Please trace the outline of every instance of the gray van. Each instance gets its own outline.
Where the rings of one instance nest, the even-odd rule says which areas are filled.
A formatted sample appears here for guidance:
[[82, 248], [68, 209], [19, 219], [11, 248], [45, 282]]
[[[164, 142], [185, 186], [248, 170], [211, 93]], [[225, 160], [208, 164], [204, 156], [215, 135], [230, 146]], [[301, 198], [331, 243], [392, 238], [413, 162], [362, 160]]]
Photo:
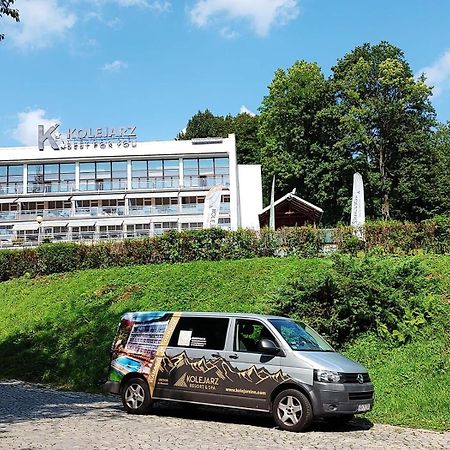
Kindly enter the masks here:
[[346, 422], [356, 414], [369, 411], [373, 405], [374, 388], [365, 367], [336, 352], [323, 338], [307, 325], [284, 317], [249, 314], [168, 312], [129, 312], [122, 317], [112, 348], [109, 378], [104, 387], [106, 391], [121, 395], [125, 411], [134, 414], [144, 414], [157, 399], [270, 412], [279, 428], [292, 431], [305, 431], [314, 419], [319, 417], [336, 422]]

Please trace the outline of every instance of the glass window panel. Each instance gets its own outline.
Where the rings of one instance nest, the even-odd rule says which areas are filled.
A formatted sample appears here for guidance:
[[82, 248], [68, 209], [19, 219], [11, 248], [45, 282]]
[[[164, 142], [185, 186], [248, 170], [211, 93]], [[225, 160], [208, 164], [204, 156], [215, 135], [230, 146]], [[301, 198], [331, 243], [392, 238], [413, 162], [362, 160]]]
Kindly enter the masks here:
[[227, 158], [215, 158], [215, 164], [216, 168], [219, 167], [229, 167], [229, 159]]
[[23, 166], [21, 165], [12, 165], [14, 166], [9, 166], [9, 175], [13, 177], [17, 177], [17, 176], [21, 177], [23, 173]]
[[80, 173], [95, 173], [95, 163], [80, 163], [79, 168], [80, 166]]
[[[227, 334], [229, 319], [225, 318], [184, 317], [181, 317], [178, 322], [170, 341], [169, 346], [174, 347], [189, 347], [202, 348], [214, 350], [223, 350], [225, 346], [225, 342]], [[186, 331], [189, 330], [191, 335], [189, 342], [183, 342], [181, 345], [179, 340], [180, 331]]]
[[[28, 165], [28, 175], [42, 174], [43, 172], [43, 165]], [[11, 174], [11, 166], [10, 169], [9, 173]]]
[[161, 176], [163, 175], [162, 170], [162, 160], [150, 160], [148, 163], [148, 167], [149, 175], [152, 176]]
[[8, 169], [7, 171], [7, 166], [0, 166], [0, 177], [6, 177], [7, 175]]
[[65, 164], [60, 164], [60, 170], [61, 174], [73, 174], [74, 177], [75, 173], [75, 164], [71, 163], [63, 163]]
[[183, 162], [183, 166], [184, 174], [187, 175], [198, 175], [198, 159], [184, 159]]
[[133, 161], [131, 162], [132, 166], [132, 171], [146, 171], [147, 169], [147, 161]]
[[199, 171], [200, 175], [209, 174], [213, 174], [214, 172], [213, 159], [211, 158], [207, 158], [203, 159], [199, 159]]
[[112, 168], [113, 172], [124, 172], [126, 175], [127, 171], [127, 162], [125, 161], [113, 161], [112, 164]]
[[178, 177], [179, 173], [179, 161], [177, 160], [165, 160], [164, 163], [164, 176], [167, 177]]
[[44, 167], [44, 171], [45, 175], [50, 174], [58, 174], [59, 172], [59, 165], [57, 164], [45, 164]]
[[109, 174], [111, 171], [111, 163], [109, 162], [97, 162], [96, 165], [97, 174], [102, 173], [104, 173]]

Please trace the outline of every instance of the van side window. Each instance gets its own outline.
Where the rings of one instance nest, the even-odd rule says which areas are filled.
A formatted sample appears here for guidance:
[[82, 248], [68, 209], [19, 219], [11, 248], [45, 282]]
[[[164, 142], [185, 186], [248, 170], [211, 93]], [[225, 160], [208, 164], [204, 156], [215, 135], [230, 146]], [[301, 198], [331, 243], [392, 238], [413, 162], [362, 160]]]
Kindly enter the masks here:
[[250, 320], [238, 319], [236, 323], [234, 346], [234, 351], [259, 353], [258, 346], [259, 341], [263, 339], [270, 339], [276, 344], [277, 342], [272, 333], [261, 323], [257, 321]]
[[223, 350], [225, 346], [226, 336], [228, 327], [229, 319], [223, 318], [191, 317], [181, 317], [170, 340], [169, 346], [174, 347], [200, 348], [214, 350]]

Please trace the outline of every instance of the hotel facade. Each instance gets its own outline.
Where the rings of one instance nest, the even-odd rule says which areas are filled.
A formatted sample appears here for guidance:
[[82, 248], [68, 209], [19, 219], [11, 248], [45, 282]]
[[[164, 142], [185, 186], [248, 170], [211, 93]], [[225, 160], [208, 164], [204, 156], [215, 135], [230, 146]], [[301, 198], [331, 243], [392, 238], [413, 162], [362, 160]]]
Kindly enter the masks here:
[[[239, 227], [259, 229], [258, 215], [262, 209], [261, 167], [257, 165], [238, 165], [236, 158], [235, 135], [230, 135], [226, 138], [211, 138], [183, 141], [138, 142], [134, 139], [77, 139], [63, 145], [57, 145], [50, 134], [46, 137], [40, 129], [41, 138], [37, 146], [0, 148], [0, 247], [35, 245], [44, 242], [67, 241], [79, 242], [129, 238], [158, 235], [173, 229], [180, 231], [203, 228], [203, 217], [206, 195], [211, 187], [222, 186], [218, 226], [235, 231]], [[43, 145], [43, 140], [49, 140], [51, 145]]]

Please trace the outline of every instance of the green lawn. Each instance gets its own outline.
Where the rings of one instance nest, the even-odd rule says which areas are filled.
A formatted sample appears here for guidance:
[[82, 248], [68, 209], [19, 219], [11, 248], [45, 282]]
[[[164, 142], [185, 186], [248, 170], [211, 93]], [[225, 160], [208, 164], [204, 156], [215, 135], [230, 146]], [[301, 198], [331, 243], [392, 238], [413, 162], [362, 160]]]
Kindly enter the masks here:
[[[270, 299], [282, 285], [300, 273], [313, 277], [330, 267], [331, 259], [262, 258], [247, 260], [155, 265], [81, 271], [32, 279], [28, 278], [15, 279], [0, 284], [0, 348], [2, 359], [0, 378], [12, 378], [49, 383], [65, 388], [95, 391], [106, 376], [110, 347], [120, 316], [128, 310], [170, 310], [271, 312]], [[448, 317], [450, 313], [447, 296], [450, 291], [450, 257], [423, 257], [421, 259], [441, 285], [444, 300], [436, 317], [411, 343], [396, 349], [390, 349], [377, 336], [365, 335], [347, 347], [346, 352], [368, 366], [376, 387], [376, 407], [368, 416], [372, 421], [442, 430], [450, 428], [450, 378]], [[402, 258], [392, 258], [393, 264]]]

